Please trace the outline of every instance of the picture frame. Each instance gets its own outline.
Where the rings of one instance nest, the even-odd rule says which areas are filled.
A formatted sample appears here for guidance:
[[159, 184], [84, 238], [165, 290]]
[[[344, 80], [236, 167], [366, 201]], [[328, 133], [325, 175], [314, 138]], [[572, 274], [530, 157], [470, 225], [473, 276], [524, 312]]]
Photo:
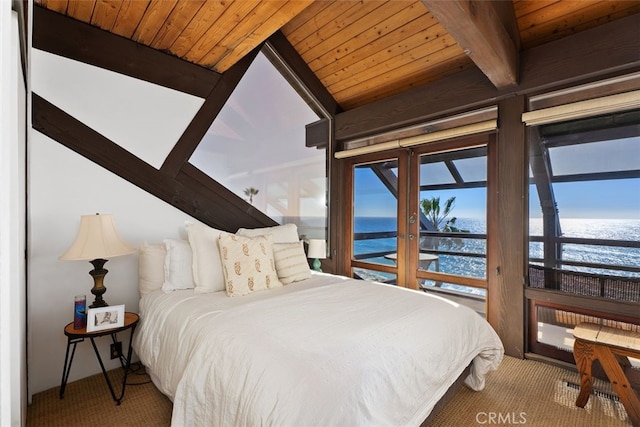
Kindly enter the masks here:
[[86, 328], [87, 332], [95, 332], [124, 326], [125, 310], [125, 305], [117, 305], [115, 306], [109, 306], [94, 308], [89, 308], [87, 312], [87, 324]]

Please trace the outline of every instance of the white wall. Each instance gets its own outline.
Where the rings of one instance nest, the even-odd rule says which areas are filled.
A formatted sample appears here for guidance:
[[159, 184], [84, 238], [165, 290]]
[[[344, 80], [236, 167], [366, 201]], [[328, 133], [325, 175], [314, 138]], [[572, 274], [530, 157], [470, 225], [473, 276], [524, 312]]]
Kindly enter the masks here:
[[[145, 242], [159, 242], [164, 238], [186, 238], [183, 225], [188, 216], [33, 129], [30, 136], [29, 163], [29, 235], [28, 273], [30, 347], [29, 352], [29, 392], [33, 394], [60, 385], [67, 340], [63, 333], [64, 326], [73, 320], [73, 297], [78, 294], [87, 294], [88, 305], [94, 296], [89, 292], [93, 282], [88, 272], [93, 268], [88, 262], [57, 260], [75, 238], [81, 214], [106, 213], [113, 214], [120, 235], [135, 247]], [[119, 99], [123, 105], [135, 101], [138, 106], [135, 112], [145, 124], [153, 122], [158, 108], [172, 108], [172, 126], [185, 129], [200, 101], [188, 96], [181, 97], [171, 93], [171, 105], [158, 105], [157, 100], [138, 96], [130, 85], [115, 84], [124, 77], [113, 73], [102, 73], [92, 83], [96, 88], [106, 88], [107, 93], [93, 93], [93, 106], [82, 99], [84, 120], [90, 120], [92, 115], [101, 116], [98, 131], [104, 134], [140, 133], [135, 121], [119, 120], [119, 115], [104, 109], [103, 99]], [[105, 279], [106, 293], [103, 298], [111, 305], [124, 304], [127, 311], [137, 312], [139, 297], [137, 283], [137, 254], [110, 259], [105, 266], [109, 271]], [[64, 104], [74, 101], [67, 95], [76, 89], [61, 90], [59, 85], [72, 85], [88, 72], [86, 67], [80, 66], [68, 74], [56, 76], [49, 68], [43, 66], [41, 52], [33, 49], [32, 87], [34, 92], [56, 105], [63, 102], [55, 97], [64, 97]], [[78, 344], [69, 382], [100, 372], [90, 341]], [[153, 154], [151, 163], [160, 163], [153, 149], [158, 130], [150, 129], [145, 138], [139, 136], [126, 143], [139, 145], [129, 150], [141, 156], [146, 152]], [[117, 360], [108, 360], [109, 338], [98, 340], [108, 369], [117, 367]], [[149, 83], [140, 82], [138, 86], [148, 92]], [[165, 90], [157, 87], [151, 90]]]
[[26, 203], [25, 199], [26, 177], [25, 167], [26, 149], [26, 99], [27, 89], [23, 78], [20, 57], [19, 34], [17, 14], [11, 11], [11, 2], [0, 2], [0, 343], [0, 426], [20, 426], [26, 423], [26, 330], [25, 316], [26, 308], [25, 224]]

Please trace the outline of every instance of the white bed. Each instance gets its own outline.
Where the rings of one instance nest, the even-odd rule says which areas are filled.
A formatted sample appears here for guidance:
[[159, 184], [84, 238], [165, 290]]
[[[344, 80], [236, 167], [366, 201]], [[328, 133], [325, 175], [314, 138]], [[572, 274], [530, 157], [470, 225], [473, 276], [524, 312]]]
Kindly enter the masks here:
[[471, 372], [464, 382], [475, 391], [483, 388], [486, 374], [497, 367], [502, 358], [503, 348], [498, 336], [485, 320], [472, 310], [438, 297], [393, 286], [315, 272], [310, 279], [240, 297], [228, 297], [225, 291], [199, 294], [190, 289], [164, 293], [159, 290], [144, 295], [140, 302], [141, 323], [135, 335], [134, 348], [158, 388], [173, 401], [172, 426], [420, 426], [447, 390], [471, 362]]

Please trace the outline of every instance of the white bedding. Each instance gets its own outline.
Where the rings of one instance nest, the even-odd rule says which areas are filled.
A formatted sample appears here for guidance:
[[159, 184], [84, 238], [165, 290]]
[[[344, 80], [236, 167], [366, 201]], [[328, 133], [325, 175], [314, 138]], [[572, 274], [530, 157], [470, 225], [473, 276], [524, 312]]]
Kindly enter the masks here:
[[141, 323], [135, 335], [134, 348], [160, 390], [173, 400], [172, 426], [404, 426], [419, 425], [467, 365], [473, 360], [472, 370], [465, 383], [476, 391], [483, 388], [486, 373], [496, 368], [502, 359], [503, 347], [497, 335], [484, 319], [466, 307], [417, 291], [325, 274], [313, 274], [312, 278], [280, 288], [232, 298], [221, 292], [195, 295], [192, 290], [181, 290], [166, 294], [158, 291], [145, 295], [140, 302]]

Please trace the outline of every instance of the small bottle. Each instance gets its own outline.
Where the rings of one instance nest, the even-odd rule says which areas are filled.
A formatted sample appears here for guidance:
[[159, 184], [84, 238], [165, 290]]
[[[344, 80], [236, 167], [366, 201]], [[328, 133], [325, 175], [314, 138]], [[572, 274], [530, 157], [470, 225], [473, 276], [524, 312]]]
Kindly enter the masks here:
[[81, 329], [86, 327], [86, 295], [75, 295], [74, 312], [74, 329]]

